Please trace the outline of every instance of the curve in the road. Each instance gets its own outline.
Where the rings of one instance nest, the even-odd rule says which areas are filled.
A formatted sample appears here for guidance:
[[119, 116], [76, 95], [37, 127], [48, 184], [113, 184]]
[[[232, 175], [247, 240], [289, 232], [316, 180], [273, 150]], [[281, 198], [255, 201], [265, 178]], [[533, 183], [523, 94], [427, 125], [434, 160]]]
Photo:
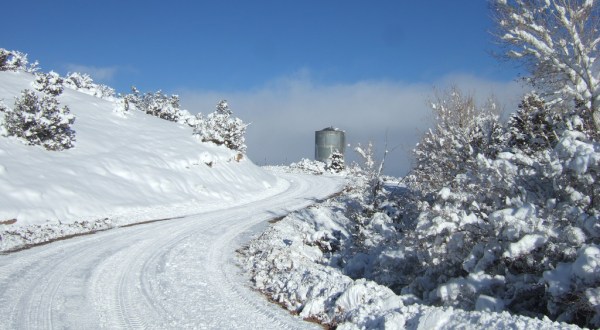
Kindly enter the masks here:
[[233, 260], [234, 251], [268, 220], [307, 206], [340, 190], [344, 184], [342, 179], [319, 176], [281, 174], [289, 183], [288, 189], [281, 193], [259, 201], [177, 219], [106, 231], [89, 236], [78, 237], [0, 256], [0, 329], [74, 328], [231, 328], [246, 329], [277, 328], [312, 328], [313, 324], [305, 322], [268, 302], [258, 293], [248, 287]]

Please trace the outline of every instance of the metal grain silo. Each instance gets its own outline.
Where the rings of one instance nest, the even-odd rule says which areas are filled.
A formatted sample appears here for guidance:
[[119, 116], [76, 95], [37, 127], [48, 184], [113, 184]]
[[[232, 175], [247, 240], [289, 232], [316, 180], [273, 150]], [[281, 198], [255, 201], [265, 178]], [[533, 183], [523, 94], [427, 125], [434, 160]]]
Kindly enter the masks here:
[[345, 132], [339, 129], [333, 127], [329, 127], [322, 130], [315, 132], [315, 158], [317, 161], [326, 162], [332, 153], [337, 152], [344, 154], [345, 150]]

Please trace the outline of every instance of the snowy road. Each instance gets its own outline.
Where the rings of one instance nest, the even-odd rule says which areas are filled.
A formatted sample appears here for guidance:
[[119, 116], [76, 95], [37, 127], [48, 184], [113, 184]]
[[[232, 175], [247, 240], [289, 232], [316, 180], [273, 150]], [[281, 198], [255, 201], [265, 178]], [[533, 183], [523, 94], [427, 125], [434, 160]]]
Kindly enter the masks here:
[[267, 220], [306, 206], [339, 190], [343, 184], [342, 179], [299, 175], [282, 175], [289, 183], [289, 187], [283, 192], [257, 202], [177, 219], [111, 230], [91, 235], [56, 242], [22, 251], [0, 256], [0, 329], [70, 328], [74, 329], [105, 328], [233, 328], [253, 329], [280, 328], [311, 328], [316, 326], [290, 315], [282, 309], [268, 302], [259, 294], [249, 289], [234, 261], [234, 252], [245, 240], [265, 227]]

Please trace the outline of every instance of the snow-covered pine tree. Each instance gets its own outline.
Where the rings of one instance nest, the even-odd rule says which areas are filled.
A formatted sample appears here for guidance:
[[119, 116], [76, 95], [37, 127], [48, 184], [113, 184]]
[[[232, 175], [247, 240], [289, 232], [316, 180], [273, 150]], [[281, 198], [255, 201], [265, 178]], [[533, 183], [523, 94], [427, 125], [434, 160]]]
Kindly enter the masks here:
[[344, 162], [344, 155], [340, 152], [336, 151], [331, 154], [327, 162], [327, 166], [326, 169], [334, 173], [339, 173], [343, 171], [345, 167]]
[[170, 121], [178, 121], [180, 116], [179, 99], [178, 95], [173, 95], [169, 96], [164, 94], [160, 90], [154, 93], [149, 92], [139, 97], [136, 106], [138, 109], [148, 114]]
[[507, 125], [508, 129], [506, 138], [507, 146], [511, 148], [520, 150], [529, 155], [541, 150], [553, 148], [558, 141], [562, 128], [564, 131], [564, 124], [562, 116], [557, 112], [551, 111], [547, 106], [545, 102], [537, 93], [531, 92], [526, 95], [518, 106], [518, 110], [510, 116]]
[[[558, 115], [548, 108], [541, 99], [529, 93], [524, 98], [518, 111], [509, 120], [505, 129], [491, 129], [497, 125], [482, 125], [476, 115], [475, 126], [482, 128], [467, 131], [471, 139], [467, 146], [472, 150], [471, 159], [462, 164], [454, 178], [446, 178], [445, 185], [421, 198], [418, 184], [409, 184], [413, 198], [406, 198], [406, 202], [415, 203], [417, 211], [403, 217], [401, 227], [403, 231], [402, 248], [405, 257], [397, 263], [413, 263], [413, 268], [397, 267], [399, 281], [406, 283], [402, 292], [424, 297], [426, 302], [473, 309], [480, 295], [489, 296], [512, 312], [531, 315], [546, 315], [558, 320], [596, 327], [600, 324], [600, 311], [594, 310], [600, 295], [596, 289], [600, 283], [600, 275], [596, 275], [600, 261], [599, 239], [600, 235], [600, 201], [595, 196], [600, 195], [600, 184], [597, 179], [600, 172], [600, 146], [586, 135], [583, 122], [576, 111], [563, 111], [564, 116]], [[449, 144], [461, 153], [465, 144]], [[450, 138], [448, 134], [429, 135], [433, 138]], [[454, 156], [457, 151], [439, 154]], [[483, 122], [491, 122], [483, 116]]]
[[74, 90], [90, 90], [94, 86], [93, 80], [91, 76], [85, 73], [73, 72], [69, 72], [64, 80], [64, 84], [65, 86]]
[[131, 89], [131, 93], [127, 94], [123, 96], [123, 111], [128, 111], [132, 109], [137, 109], [137, 107], [141, 100], [141, 98], [139, 90], [134, 86], [132, 86]]
[[233, 113], [226, 100], [222, 100], [217, 104], [215, 112], [208, 114], [206, 117], [198, 116], [198, 124], [194, 132], [204, 142], [212, 142], [218, 145], [224, 145], [228, 148], [239, 152], [242, 154], [246, 152], [245, 137], [245, 132], [247, 125], [240, 119], [236, 117], [232, 117]]
[[32, 85], [35, 89], [39, 91], [55, 97], [59, 95], [63, 92], [63, 79], [56, 73], [52, 71], [48, 73], [35, 73], [36, 78]]
[[7, 63], [9, 55], [9, 52], [6, 50], [2, 48], [0, 48], [0, 71], [6, 71], [7, 69]]
[[106, 85], [100, 84], [95, 83], [90, 75], [85, 73], [74, 72], [72, 73], [68, 73], [66, 78], [64, 80], [64, 86], [68, 87], [68, 88], [101, 98], [114, 101], [114, 98], [116, 94], [114, 89]]
[[476, 106], [473, 96], [465, 94], [456, 87], [452, 88], [442, 93], [436, 93], [435, 99], [430, 103], [436, 122], [436, 128], [428, 130], [414, 149], [415, 165], [407, 179], [418, 190], [426, 194], [431, 193], [436, 193], [444, 187], [451, 187], [457, 183], [456, 179], [459, 174], [467, 172], [469, 168], [473, 168], [476, 154], [482, 152], [491, 154], [495, 151], [487, 148], [495, 146], [494, 140], [498, 139], [501, 134], [501, 126], [497, 116], [494, 112], [496, 108], [495, 104], [492, 100], [483, 106]]
[[27, 58], [27, 54], [17, 51], [11, 51], [1, 48], [0, 49], [0, 71], [17, 71], [21, 70], [32, 73], [36, 72], [39, 68], [38, 67], [38, 62], [30, 63]]
[[32, 91], [27, 89], [22, 91], [21, 96], [17, 97], [15, 101], [14, 109], [6, 111], [4, 125], [8, 135], [18, 137], [24, 140], [28, 145], [41, 145], [48, 150], [62, 150], [71, 148], [75, 139], [75, 132], [70, 128], [76, 119], [70, 112], [67, 106], [60, 108], [56, 98], [45, 94], [39, 97]]

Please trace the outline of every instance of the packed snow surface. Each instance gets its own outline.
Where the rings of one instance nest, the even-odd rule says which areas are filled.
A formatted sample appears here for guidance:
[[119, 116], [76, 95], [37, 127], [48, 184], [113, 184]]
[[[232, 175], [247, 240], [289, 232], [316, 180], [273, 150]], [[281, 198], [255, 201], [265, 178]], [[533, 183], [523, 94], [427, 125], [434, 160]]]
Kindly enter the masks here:
[[269, 302], [259, 293], [249, 288], [247, 279], [233, 261], [235, 250], [267, 225], [267, 220], [284, 215], [296, 209], [304, 207], [341, 189], [345, 183], [343, 179], [294, 174], [283, 177], [279, 193], [259, 200], [234, 206], [226, 202], [213, 210], [176, 219], [110, 230], [66, 240], [0, 256], [0, 329], [29, 329], [52, 328], [88, 329], [99, 328], [118, 329], [129, 328], [176, 329], [293, 329], [318, 328], [315, 324], [304, 321]]

